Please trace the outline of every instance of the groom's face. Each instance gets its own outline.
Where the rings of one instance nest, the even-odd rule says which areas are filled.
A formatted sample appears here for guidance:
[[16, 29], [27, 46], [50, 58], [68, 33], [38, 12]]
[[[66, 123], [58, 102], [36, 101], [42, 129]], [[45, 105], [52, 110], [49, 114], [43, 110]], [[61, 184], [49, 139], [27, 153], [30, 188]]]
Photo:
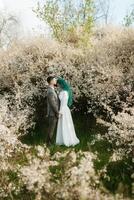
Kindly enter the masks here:
[[55, 79], [54, 77], [51, 81], [51, 84], [55, 86], [57, 83], [56, 77]]

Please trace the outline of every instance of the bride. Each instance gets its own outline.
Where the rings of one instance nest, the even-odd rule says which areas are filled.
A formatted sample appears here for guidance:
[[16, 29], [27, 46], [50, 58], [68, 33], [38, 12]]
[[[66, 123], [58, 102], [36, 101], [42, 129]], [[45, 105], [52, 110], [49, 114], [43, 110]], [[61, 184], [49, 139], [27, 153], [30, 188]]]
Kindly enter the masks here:
[[66, 81], [64, 79], [60, 78], [57, 81], [57, 83], [61, 90], [59, 94], [60, 104], [59, 116], [57, 129], [56, 142], [57, 145], [73, 146], [79, 143], [79, 140], [76, 135], [72, 118], [71, 113], [69, 107], [70, 106], [72, 105], [72, 91], [70, 87]]

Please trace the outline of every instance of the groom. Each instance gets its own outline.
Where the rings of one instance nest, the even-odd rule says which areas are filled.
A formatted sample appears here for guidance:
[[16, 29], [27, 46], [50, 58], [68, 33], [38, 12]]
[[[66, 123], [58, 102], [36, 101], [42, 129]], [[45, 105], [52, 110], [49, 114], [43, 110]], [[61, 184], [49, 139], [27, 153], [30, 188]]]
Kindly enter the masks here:
[[54, 132], [54, 131], [56, 127], [57, 121], [59, 117], [59, 100], [57, 95], [55, 91], [55, 86], [57, 83], [57, 81], [55, 77], [51, 76], [50, 75], [47, 79], [47, 81], [49, 85], [47, 91], [47, 109], [48, 125], [47, 142], [48, 146], [49, 145], [52, 143], [52, 139]]

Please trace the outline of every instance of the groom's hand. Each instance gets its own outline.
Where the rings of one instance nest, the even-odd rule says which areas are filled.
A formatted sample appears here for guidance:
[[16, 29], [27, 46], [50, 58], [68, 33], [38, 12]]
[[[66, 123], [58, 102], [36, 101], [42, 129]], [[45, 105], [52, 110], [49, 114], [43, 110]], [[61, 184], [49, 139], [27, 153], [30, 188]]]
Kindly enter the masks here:
[[59, 113], [57, 113], [56, 116], [59, 120]]

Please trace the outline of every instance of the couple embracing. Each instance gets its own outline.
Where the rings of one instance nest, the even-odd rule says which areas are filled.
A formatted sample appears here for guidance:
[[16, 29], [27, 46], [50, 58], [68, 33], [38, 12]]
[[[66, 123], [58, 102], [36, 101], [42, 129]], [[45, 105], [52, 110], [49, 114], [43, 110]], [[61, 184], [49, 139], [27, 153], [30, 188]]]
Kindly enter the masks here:
[[[67, 82], [62, 78], [56, 78], [51, 76], [47, 78], [48, 85], [47, 96], [47, 111], [48, 123], [48, 127], [47, 144], [50, 145], [52, 144], [52, 140], [56, 126], [57, 126], [56, 137], [56, 143], [57, 145], [74, 146], [79, 143], [79, 140], [76, 135], [72, 118], [71, 113], [69, 108], [72, 104], [72, 92], [71, 88]], [[55, 88], [56, 84], [58, 86], [60, 91], [59, 94], [56, 93]], [[58, 126], [57, 124], [58, 122]]]

